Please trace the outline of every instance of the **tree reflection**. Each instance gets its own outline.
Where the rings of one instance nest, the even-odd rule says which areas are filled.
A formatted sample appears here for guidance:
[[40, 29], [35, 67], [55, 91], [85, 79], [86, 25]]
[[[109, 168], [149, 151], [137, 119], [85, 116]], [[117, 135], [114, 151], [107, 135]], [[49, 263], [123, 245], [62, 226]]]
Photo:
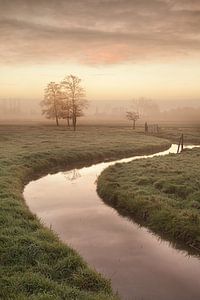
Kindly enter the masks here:
[[78, 169], [74, 169], [69, 171], [63, 172], [64, 177], [69, 181], [73, 181], [76, 180], [76, 179], [81, 177], [81, 175]]

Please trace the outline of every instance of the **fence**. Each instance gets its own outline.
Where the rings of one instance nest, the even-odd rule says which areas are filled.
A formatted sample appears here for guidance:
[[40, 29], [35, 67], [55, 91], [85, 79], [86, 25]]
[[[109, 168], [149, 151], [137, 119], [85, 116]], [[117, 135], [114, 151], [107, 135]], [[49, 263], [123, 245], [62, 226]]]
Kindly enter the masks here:
[[159, 128], [158, 124], [151, 124], [149, 125], [146, 121], [145, 126], [145, 133], [148, 134], [146, 133], [152, 134], [159, 133], [160, 132], [160, 128]]

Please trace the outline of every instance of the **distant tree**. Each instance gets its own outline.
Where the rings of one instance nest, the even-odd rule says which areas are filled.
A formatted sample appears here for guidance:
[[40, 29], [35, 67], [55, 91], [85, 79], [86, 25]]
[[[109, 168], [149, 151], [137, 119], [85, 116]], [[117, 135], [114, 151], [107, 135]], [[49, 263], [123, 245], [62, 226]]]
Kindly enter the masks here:
[[126, 113], [126, 118], [130, 121], [132, 121], [132, 128], [134, 131], [136, 122], [139, 118], [139, 114], [137, 112], [131, 111], [133, 112], [130, 111]]
[[66, 119], [67, 123], [67, 127], [70, 128], [70, 121], [72, 118], [72, 106], [71, 101], [68, 97], [68, 95], [64, 92], [61, 94], [63, 95], [62, 98], [62, 104], [61, 115], [62, 119]]
[[58, 125], [59, 127], [59, 120], [61, 117], [62, 101], [62, 97], [61, 86], [58, 84], [54, 82], [50, 82], [45, 89], [43, 102], [42, 100], [41, 102], [42, 110], [42, 114], [46, 116], [47, 119], [55, 119], [57, 127]]
[[142, 117], [157, 116], [160, 112], [159, 106], [158, 105], [154, 100], [142, 97], [141, 97], [137, 99], [133, 99], [132, 103], [132, 107], [133, 111], [137, 112], [138, 113], [140, 118]]
[[62, 88], [63, 91], [64, 89], [64, 106], [67, 120], [68, 124], [70, 119], [72, 120], [72, 124], [74, 131], [76, 130], [77, 122], [77, 118], [81, 117], [84, 115], [84, 111], [88, 106], [88, 102], [85, 97], [85, 91], [83, 87], [81, 85], [81, 79], [78, 77], [73, 75], [69, 75], [65, 77], [65, 79], [61, 82]]

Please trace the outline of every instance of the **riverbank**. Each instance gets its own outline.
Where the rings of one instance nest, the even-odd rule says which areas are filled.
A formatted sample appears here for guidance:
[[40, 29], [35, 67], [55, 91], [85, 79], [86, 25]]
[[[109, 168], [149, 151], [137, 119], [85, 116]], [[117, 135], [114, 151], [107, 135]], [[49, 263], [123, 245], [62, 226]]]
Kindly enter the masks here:
[[[166, 300], [171, 299], [194, 300], [199, 299], [200, 295], [199, 285], [200, 269], [200, 262], [197, 258], [189, 257], [170, 246], [168, 242], [162, 241], [140, 226], [119, 214], [111, 207], [102, 202], [96, 192], [96, 180], [103, 170], [112, 165], [119, 163], [128, 162], [134, 159], [143, 159], [148, 156], [133, 156], [133, 157], [113, 161], [94, 164], [90, 166], [62, 172], [45, 176], [36, 180], [32, 181], [26, 185], [23, 194], [30, 211], [43, 220], [47, 227], [51, 226], [54, 231], [58, 234], [62, 241], [68, 244], [80, 254], [90, 265], [101, 273], [107, 278], [111, 279], [112, 286], [115, 291], [119, 293], [120, 299], [153, 299]], [[158, 154], [149, 155], [149, 157], [156, 155], [168, 155], [168, 153], [176, 153], [177, 149], [177, 145], [172, 145], [169, 149]]]
[[44, 227], [38, 219], [28, 209], [23, 199], [22, 194], [24, 184], [36, 176], [64, 168], [69, 168], [73, 165], [84, 164], [127, 156], [151, 153], [168, 148], [170, 144], [167, 140], [163, 140], [153, 137], [147, 137], [124, 128], [100, 127], [84, 127], [75, 133], [62, 128], [56, 128], [52, 126], [0, 126], [0, 147], [1, 151], [0, 158], [0, 214], [1, 234], [0, 238], [1, 248], [1, 253], [0, 257], [1, 265], [0, 275], [1, 279], [0, 294], [0, 299], [88, 299], [115, 299], [111, 289], [110, 282], [91, 269], [74, 250], [63, 244], [51, 230]]
[[98, 180], [98, 192], [104, 201], [116, 209], [120, 213], [127, 216], [168, 240], [169, 240], [179, 248], [186, 249], [192, 254], [200, 255], [200, 216], [199, 212], [200, 206], [200, 196], [199, 192], [200, 188], [199, 180], [200, 174], [200, 149], [196, 148], [192, 150], [186, 150], [179, 155], [173, 154], [163, 157], [158, 157], [142, 160], [135, 161], [125, 164], [117, 164], [106, 169], [100, 176]]

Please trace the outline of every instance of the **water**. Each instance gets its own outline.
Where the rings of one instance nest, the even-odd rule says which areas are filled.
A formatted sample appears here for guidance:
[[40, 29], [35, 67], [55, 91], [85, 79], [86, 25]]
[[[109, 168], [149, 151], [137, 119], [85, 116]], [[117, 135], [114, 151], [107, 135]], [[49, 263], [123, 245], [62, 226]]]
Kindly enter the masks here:
[[[30, 182], [24, 189], [24, 196], [29, 207], [32, 212], [37, 214], [40, 219], [44, 222], [46, 226], [51, 226], [55, 232], [57, 232], [61, 239], [79, 252], [90, 265], [108, 278], [111, 278], [113, 289], [119, 292], [122, 299], [147, 300], [196, 300], [200, 299], [200, 260], [194, 257], [189, 257], [185, 251], [181, 252], [171, 247], [169, 243], [160, 239], [144, 228], [141, 228], [136, 224], [123, 217], [119, 216], [115, 210], [103, 203], [96, 193], [96, 180], [99, 174], [108, 166], [117, 162], [125, 162], [146, 157], [153, 157], [153, 155], [128, 158], [116, 161], [97, 164], [87, 167], [64, 172], [60, 172], [54, 175], [48, 175], [38, 180]], [[169, 150], [155, 154], [158, 155], [164, 155], [177, 152], [177, 145], [173, 145]], [[191, 148], [194, 146], [187, 146]]]

